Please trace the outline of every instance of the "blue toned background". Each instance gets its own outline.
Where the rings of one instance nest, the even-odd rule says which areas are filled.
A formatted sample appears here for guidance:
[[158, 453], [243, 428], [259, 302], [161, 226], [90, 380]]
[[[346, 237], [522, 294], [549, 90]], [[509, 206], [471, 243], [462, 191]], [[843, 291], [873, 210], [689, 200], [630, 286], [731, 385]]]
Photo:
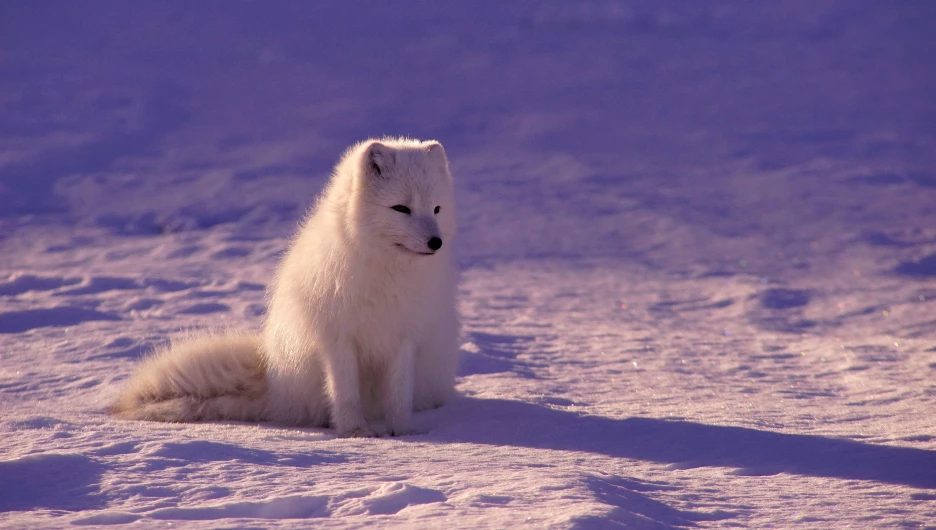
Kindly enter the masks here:
[[[185, 1], [0, 1], [0, 527], [126, 524], [307, 527], [311, 518], [336, 526], [439, 527], [662, 528], [729, 525], [756, 528], [922, 527], [933, 524], [936, 473], [936, 2], [906, 0], [417, 2]], [[264, 289], [289, 239], [343, 150], [353, 142], [384, 134], [443, 141], [452, 163], [459, 210], [460, 309], [464, 331], [458, 400], [416, 418], [421, 435], [364, 442], [336, 439], [329, 430], [236, 424], [171, 425], [114, 420], [105, 413], [142, 357], [191, 328], [258, 329], [265, 313]]]

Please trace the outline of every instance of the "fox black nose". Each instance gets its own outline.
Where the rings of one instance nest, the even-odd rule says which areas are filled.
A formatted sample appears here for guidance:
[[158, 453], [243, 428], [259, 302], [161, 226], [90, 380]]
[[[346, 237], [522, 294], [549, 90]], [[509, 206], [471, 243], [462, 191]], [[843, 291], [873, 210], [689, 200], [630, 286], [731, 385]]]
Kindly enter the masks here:
[[434, 251], [436, 251], [442, 247], [442, 240], [438, 237], [432, 237], [428, 242], [428, 247]]

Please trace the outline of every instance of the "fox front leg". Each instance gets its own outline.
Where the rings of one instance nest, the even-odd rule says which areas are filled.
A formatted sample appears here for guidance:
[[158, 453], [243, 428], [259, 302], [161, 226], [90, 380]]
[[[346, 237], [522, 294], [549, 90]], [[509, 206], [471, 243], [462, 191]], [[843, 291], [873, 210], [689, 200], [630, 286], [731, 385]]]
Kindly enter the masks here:
[[381, 401], [383, 414], [387, 424], [387, 428], [389, 436], [400, 436], [412, 433], [411, 422], [413, 406], [415, 371], [415, 347], [410, 343], [406, 343], [400, 349], [388, 362], [387, 370], [382, 379], [382, 389]]
[[360, 377], [358, 363], [353, 348], [339, 346], [329, 348], [324, 352], [328, 395], [331, 406], [331, 422], [335, 427], [339, 436], [344, 437], [376, 437], [376, 433], [369, 427], [363, 413], [360, 389]]

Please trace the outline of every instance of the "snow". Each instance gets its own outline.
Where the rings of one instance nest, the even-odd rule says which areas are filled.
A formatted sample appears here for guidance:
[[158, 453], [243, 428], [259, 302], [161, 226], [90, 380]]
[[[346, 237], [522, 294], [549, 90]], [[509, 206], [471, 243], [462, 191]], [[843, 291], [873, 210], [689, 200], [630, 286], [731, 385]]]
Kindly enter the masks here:
[[[147, 527], [354, 527], [457, 528], [888, 527], [936, 527], [936, 97], [936, 5], [907, 1], [710, 2], [547, 0], [479, 5], [432, 2], [330, 4], [283, 2], [37, 3], [13, 0], [0, 4], [0, 526], [13, 528], [129, 524]], [[452, 160], [459, 203], [460, 306], [464, 328], [458, 400], [415, 417], [419, 435], [371, 440], [339, 439], [331, 431], [235, 423], [169, 425], [115, 420], [104, 414], [141, 357], [172, 336], [199, 328], [259, 329], [264, 309], [264, 288], [290, 236], [345, 146], [383, 133], [440, 139]]]

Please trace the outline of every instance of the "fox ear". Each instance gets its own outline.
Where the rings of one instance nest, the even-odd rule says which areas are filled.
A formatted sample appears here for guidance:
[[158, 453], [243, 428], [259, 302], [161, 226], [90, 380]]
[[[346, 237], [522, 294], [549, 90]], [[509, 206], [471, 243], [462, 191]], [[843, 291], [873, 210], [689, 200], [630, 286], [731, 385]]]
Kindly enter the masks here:
[[395, 164], [395, 155], [394, 150], [378, 141], [373, 141], [367, 148], [364, 154], [364, 170], [370, 175], [377, 178], [386, 178], [389, 169]]
[[430, 156], [447, 163], [447, 159], [445, 151], [441, 143], [437, 142], [430, 142], [427, 147], [427, 152]]
[[438, 142], [430, 142], [427, 147], [427, 154], [429, 159], [434, 161], [441, 165], [442, 167], [447, 169], [448, 165], [448, 159], [442, 144]]

